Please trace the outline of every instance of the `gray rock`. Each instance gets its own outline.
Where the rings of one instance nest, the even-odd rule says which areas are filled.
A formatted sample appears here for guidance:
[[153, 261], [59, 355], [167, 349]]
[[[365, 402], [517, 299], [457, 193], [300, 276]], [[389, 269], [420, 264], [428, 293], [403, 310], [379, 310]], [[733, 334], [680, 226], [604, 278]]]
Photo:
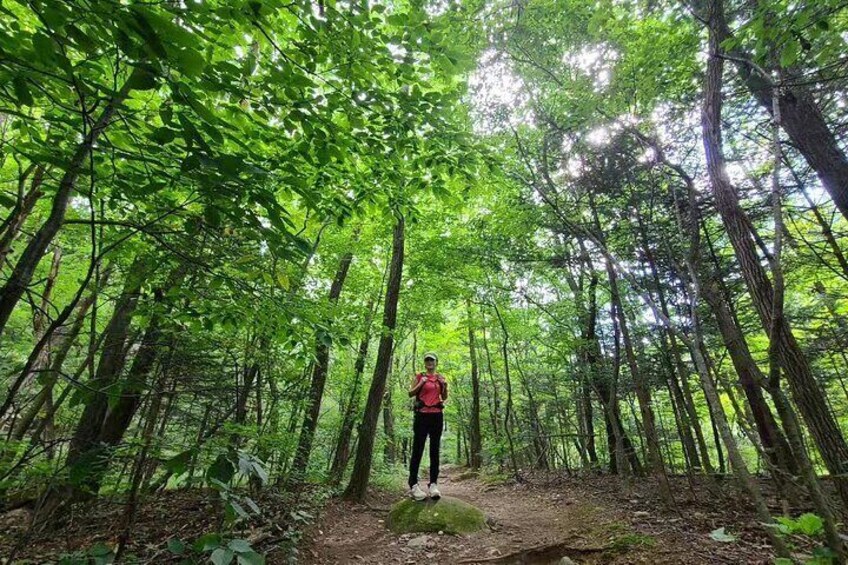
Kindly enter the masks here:
[[406, 543], [409, 548], [420, 550], [429, 547], [431, 540], [430, 536], [426, 535], [422, 535], [411, 539]]

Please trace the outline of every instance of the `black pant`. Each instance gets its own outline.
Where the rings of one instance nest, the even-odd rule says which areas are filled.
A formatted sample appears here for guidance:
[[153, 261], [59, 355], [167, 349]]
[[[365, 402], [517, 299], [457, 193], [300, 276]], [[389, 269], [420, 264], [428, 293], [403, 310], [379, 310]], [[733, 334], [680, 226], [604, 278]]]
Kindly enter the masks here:
[[429, 450], [430, 462], [430, 484], [437, 483], [439, 471], [439, 463], [440, 443], [443, 426], [443, 413], [427, 413], [415, 412], [413, 430], [414, 434], [410, 464], [408, 485], [411, 487], [418, 483], [418, 474], [426, 440], [430, 436], [430, 446]]

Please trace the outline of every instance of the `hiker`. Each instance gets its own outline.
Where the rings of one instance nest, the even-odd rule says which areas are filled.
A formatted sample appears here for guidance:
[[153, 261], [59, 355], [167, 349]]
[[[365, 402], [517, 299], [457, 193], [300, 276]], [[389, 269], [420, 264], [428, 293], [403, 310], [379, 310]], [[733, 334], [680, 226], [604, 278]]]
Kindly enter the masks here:
[[[428, 497], [439, 500], [441, 494], [438, 488], [440, 442], [444, 422], [443, 415], [444, 403], [448, 395], [447, 386], [444, 376], [436, 372], [438, 357], [432, 352], [424, 354], [424, 363], [426, 372], [415, 375], [409, 393], [409, 397], [415, 397], [414, 409], [413, 440], [408, 482], [412, 500], [422, 501]], [[418, 474], [426, 440], [429, 435], [430, 441], [429, 455], [430, 463], [428, 493], [423, 492], [418, 483]]]

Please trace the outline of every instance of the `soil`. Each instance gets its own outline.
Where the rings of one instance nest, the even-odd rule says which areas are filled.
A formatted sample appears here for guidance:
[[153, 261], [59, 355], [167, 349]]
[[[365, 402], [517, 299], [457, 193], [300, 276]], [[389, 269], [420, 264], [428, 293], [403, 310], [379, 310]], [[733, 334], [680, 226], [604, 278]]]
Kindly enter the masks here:
[[[256, 551], [266, 555], [269, 565], [297, 562], [312, 565], [352, 563], [382, 564], [555, 563], [595, 564], [771, 564], [774, 555], [745, 498], [731, 480], [672, 477], [675, 505], [664, 507], [650, 478], [639, 478], [631, 485], [605, 473], [568, 476], [561, 473], [522, 473], [522, 480], [494, 483], [463, 468], [447, 467], [439, 484], [444, 495], [457, 497], [480, 508], [488, 517], [488, 527], [480, 533], [461, 536], [430, 534], [393, 534], [384, 525], [391, 505], [406, 495], [403, 491], [371, 490], [366, 504], [354, 504], [335, 499], [326, 500], [327, 490], [313, 485], [293, 494], [269, 486], [254, 497], [262, 512], [261, 517], [240, 523], [230, 536], [248, 540]], [[17, 545], [16, 563], [56, 563], [61, 555], [85, 550], [100, 542], [114, 548], [126, 509], [119, 501], [105, 497], [75, 510], [59, 529], [38, 534], [27, 530], [28, 512], [22, 509], [0, 514], [0, 565]], [[126, 562], [162, 564], [182, 561], [168, 550], [168, 539], [178, 538], [189, 543], [206, 533], [221, 530], [222, 516], [218, 493], [197, 489], [160, 492], [145, 498], [136, 517]], [[808, 539], [792, 538], [801, 560], [813, 550]], [[773, 506], [773, 515], [781, 514], [768, 480], [760, 484]], [[715, 541], [709, 533], [723, 527], [734, 541]], [[793, 514], [810, 510], [798, 507]], [[208, 563], [208, 554], [197, 558]]]
[[[480, 507], [488, 515], [490, 527], [482, 533], [464, 536], [412, 534], [395, 535], [384, 526], [389, 508], [403, 493], [374, 492], [365, 506], [333, 500], [315, 525], [308, 531], [300, 562], [313, 565], [344, 563], [394, 564], [439, 563], [569, 563], [563, 556], [578, 564], [693, 564], [716, 563], [749, 564], [772, 563], [773, 555], [761, 530], [754, 527], [751, 512], [729, 484], [694, 485], [691, 489], [685, 479], [675, 479], [676, 510], [662, 510], [648, 479], [640, 479], [636, 486], [628, 486], [609, 476], [564, 477], [560, 475], [535, 475], [521, 482], [487, 484], [462, 468], [448, 468], [440, 482], [441, 491]], [[724, 543], [711, 538], [710, 533], [721, 526], [737, 540]]]

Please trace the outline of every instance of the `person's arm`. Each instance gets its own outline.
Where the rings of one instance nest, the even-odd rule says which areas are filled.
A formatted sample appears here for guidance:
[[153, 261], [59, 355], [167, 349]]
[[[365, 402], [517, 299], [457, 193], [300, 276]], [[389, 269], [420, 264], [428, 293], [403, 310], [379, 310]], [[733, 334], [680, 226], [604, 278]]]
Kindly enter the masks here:
[[420, 389], [423, 385], [426, 379], [418, 379], [417, 374], [413, 379], [411, 387], [408, 393], [411, 398], [417, 395]]
[[442, 377], [441, 374], [439, 378], [442, 384], [442, 401], [446, 401], [448, 398], [448, 386], [446, 380], [443, 375]]

